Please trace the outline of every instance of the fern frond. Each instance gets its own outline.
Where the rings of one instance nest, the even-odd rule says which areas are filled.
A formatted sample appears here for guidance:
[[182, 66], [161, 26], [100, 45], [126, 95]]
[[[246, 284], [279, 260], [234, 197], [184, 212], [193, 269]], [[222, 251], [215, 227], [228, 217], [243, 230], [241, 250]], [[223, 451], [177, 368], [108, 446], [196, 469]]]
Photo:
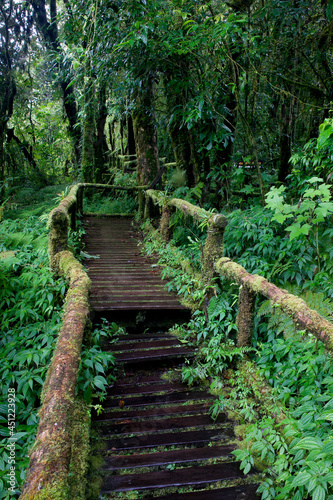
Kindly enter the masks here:
[[257, 313], [257, 316], [260, 317], [270, 314], [272, 314], [272, 309], [271, 301], [268, 299], [262, 303]]

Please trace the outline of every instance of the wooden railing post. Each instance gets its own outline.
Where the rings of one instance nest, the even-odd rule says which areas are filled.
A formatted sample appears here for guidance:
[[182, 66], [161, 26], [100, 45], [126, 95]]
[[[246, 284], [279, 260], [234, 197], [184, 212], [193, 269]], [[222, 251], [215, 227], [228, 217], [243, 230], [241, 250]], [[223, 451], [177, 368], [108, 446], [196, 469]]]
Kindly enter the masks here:
[[333, 351], [333, 324], [323, 317], [316, 311], [309, 308], [305, 302], [300, 298], [280, 288], [266, 280], [264, 277], [250, 274], [241, 266], [226, 257], [215, 263], [215, 270], [231, 281], [235, 281], [244, 287], [250, 288], [251, 292], [259, 294], [270, 300], [272, 304], [278, 305], [284, 313], [291, 317], [296, 324], [298, 328], [304, 329], [314, 335], [318, 340], [322, 341], [328, 350]]
[[49, 222], [49, 240], [48, 249], [50, 264], [51, 268], [55, 271], [58, 269], [55, 263], [55, 257], [59, 252], [68, 250], [68, 241], [69, 219], [68, 213], [66, 209], [60, 205], [53, 210], [50, 215]]
[[207, 236], [203, 252], [202, 259], [202, 270], [204, 277], [205, 282], [209, 284], [216, 273], [214, 267], [215, 262], [222, 257], [223, 253], [223, 237], [225, 228], [228, 222], [225, 216], [221, 215], [214, 215], [211, 220], [207, 232]]
[[144, 192], [142, 189], [138, 189], [138, 210], [139, 218], [142, 219], [144, 218], [145, 206], [145, 197]]
[[145, 200], [144, 213], [144, 219], [146, 220], [153, 217], [153, 202], [149, 195], [148, 196], [146, 192]]
[[237, 347], [250, 346], [253, 333], [254, 315], [255, 300], [256, 294], [250, 288], [245, 285], [241, 285], [239, 289], [238, 308], [238, 313], [236, 321], [237, 326], [238, 330], [237, 343]]
[[168, 203], [164, 203], [163, 207], [162, 208], [162, 213], [160, 223], [160, 234], [164, 242], [168, 243], [172, 237], [172, 231], [170, 227], [170, 221], [172, 213], [172, 209], [170, 205]]
[[84, 187], [85, 186], [81, 185], [78, 187], [77, 198], [77, 212], [80, 214], [84, 213], [83, 212], [83, 197]]

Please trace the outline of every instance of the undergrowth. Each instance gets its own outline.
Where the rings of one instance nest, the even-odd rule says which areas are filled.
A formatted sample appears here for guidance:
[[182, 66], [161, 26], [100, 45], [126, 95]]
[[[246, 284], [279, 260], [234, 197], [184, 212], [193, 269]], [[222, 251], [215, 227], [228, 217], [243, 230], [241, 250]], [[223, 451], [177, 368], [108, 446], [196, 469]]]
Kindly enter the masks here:
[[[45, 222], [34, 216], [18, 220], [4, 220], [0, 225], [0, 317], [1, 325], [0, 348], [1, 363], [0, 372], [2, 402], [0, 406], [0, 499], [17, 498], [24, 482], [29, 459], [29, 450], [33, 444], [37, 428], [41, 393], [47, 370], [56, 346], [57, 338], [61, 327], [62, 311], [67, 286], [63, 278], [55, 278], [49, 267], [47, 252], [47, 243], [48, 237]], [[112, 354], [103, 352], [100, 347], [101, 338], [115, 334], [118, 330], [114, 325], [105, 324], [95, 329], [83, 349], [78, 388], [89, 404], [93, 395], [103, 398], [108, 384], [112, 378], [105, 375], [114, 362]], [[15, 484], [14, 490], [8, 491], [10, 466], [15, 467]], [[79, 238], [72, 237], [70, 243], [74, 247], [78, 248]], [[7, 446], [14, 444], [15, 460], [13, 463], [13, 450]]]
[[[253, 346], [245, 348], [236, 347], [237, 328], [235, 324], [237, 309], [236, 288], [216, 281], [209, 288], [203, 288], [197, 274], [185, 274], [179, 272], [185, 260], [192, 262], [197, 270], [203, 241], [191, 228], [192, 234], [183, 227], [174, 232], [178, 251], [172, 244], [163, 246], [160, 240], [148, 237], [145, 244], [149, 253], [159, 254], [164, 276], [171, 280], [167, 287], [188, 298], [195, 292], [199, 300], [194, 301], [196, 309], [189, 324], [176, 327], [176, 332], [184, 341], [197, 344], [199, 351], [194, 363], [183, 368], [183, 380], [191, 385], [205, 383], [218, 396], [211, 408], [211, 415], [215, 420], [221, 411], [229, 411], [245, 428], [239, 450], [234, 452], [245, 474], [256, 464], [265, 470], [266, 477], [258, 490], [263, 500], [333, 500], [333, 442], [332, 433], [333, 411], [333, 372], [331, 355], [326, 352], [323, 344], [312, 336], [298, 331], [292, 319], [283, 314], [278, 307], [272, 307], [268, 301], [257, 298], [258, 313], [254, 323]], [[225, 253], [253, 273], [264, 275], [277, 284], [301, 296], [309, 306], [317, 310], [329, 320], [333, 318], [331, 300], [333, 287], [331, 271], [333, 255], [327, 249], [331, 241], [331, 233], [321, 232], [325, 240], [321, 245], [321, 269], [318, 268], [318, 252], [307, 238], [289, 239], [281, 226], [272, 221], [272, 211], [258, 207], [253, 207], [246, 211], [237, 211], [228, 216], [229, 220], [225, 236]], [[239, 361], [248, 357], [254, 360], [260, 373], [272, 387], [272, 408], [261, 404], [260, 389], [249, 385], [248, 376], [239, 367]], [[274, 407], [284, 409], [285, 420], [278, 419]], [[189, 249], [195, 241], [196, 260]]]

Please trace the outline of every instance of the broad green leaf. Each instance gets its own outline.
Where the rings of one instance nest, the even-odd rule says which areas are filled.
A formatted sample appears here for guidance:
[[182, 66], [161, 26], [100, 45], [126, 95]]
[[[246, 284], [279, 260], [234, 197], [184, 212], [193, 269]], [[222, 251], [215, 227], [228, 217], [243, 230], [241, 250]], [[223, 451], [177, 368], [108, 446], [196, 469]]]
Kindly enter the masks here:
[[321, 453], [332, 454], [333, 456], [333, 438], [332, 440], [325, 444], [324, 445], [321, 450]]
[[292, 482], [292, 486], [294, 487], [298, 487], [304, 485], [310, 480], [311, 476], [311, 475], [309, 472], [305, 471], [300, 471], [294, 478]]
[[328, 421], [333, 422], [333, 413], [332, 412], [325, 414], [321, 414], [320, 418]]
[[326, 492], [322, 485], [317, 485], [317, 486], [313, 492], [312, 495], [312, 500], [325, 500], [326, 494]]
[[325, 481], [331, 483], [333, 483], [333, 472], [330, 472], [324, 476], [323, 479]]
[[290, 241], [302, 235], [308, 235], [309, 231], [310, 231], [311, 227], [309, 224], [305, 224], [301, 226], [300, 223], [296, 222], [286, 228], [286, 231], [290, 232]]
[[306, 437], [302, 439], [298, 442], [298, 443], [294, 448], [309, 450], [321, 449], [323, 447], [323, 443], [320, 438], [310, 437]]

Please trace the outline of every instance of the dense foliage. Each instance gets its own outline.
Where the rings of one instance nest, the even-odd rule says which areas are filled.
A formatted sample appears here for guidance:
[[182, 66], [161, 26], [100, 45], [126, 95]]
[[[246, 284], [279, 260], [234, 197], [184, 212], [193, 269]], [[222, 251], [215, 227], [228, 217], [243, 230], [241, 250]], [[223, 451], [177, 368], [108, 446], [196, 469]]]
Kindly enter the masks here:
[[[8, 475], [11, 465], [15, 464], [16, 484], [15, 490], [17, 495], [24, 481], [29, 460], [28, 453], [33, 444], [38, 423], [38, 409], [41, 403], [41, 392], [47, 369], [55, 349], [58, 335], [61, 325], [61, 313], [66, 290], [66, 284], [63, 279], [54, 277], [48, 265], [47, 246], [48, 232], [44, 222], [35, 216], [31, 216], [17, 220], [5, 220], [0, 225], [0, 309], [1, 325], [0, 346], [1, 366], [0, 370], [1, 388], [0, 422], [1, 426], [0, 491], [0, 498], [16, 498], [8, 488]], [[103, 337], [115, 333], [118, 328], [107, 325], [103, 328], [96, 328], [83, 349], [78, 388], [89, 405], [92, 393], [102, 397], [110, 380], [105, 379], [105, 372], [112, 366], [114, 359], [112, 355], [101, 351], [100, 341]], [[10, 416], [15, 418], [8, 420], [9, 412], [8, 399], [14, 389], [15, 397], [10, 402], [15, 411]], [[8, 444], [15, 443], [15, 462], [13, 462]], [[15, 425], [11, 427], [12, 420]]]
[[[205, 237], [195, 225], [177, 214], [174, 218], [174, 239], [165, 247], [149, 233], [145, 246], [149, 253], [159, 252], [163, 275], [171, 279], [168, 288], [176, 291], [196, 310], [191, 321], [186, 325], [176, 327], [175, 331], [185, 342], [196, 343], [200, 349], [194, 363], [183, 368], [183, 380], [191, 385], [209, 382], [211, 390], [219, 396], [211, 408], [212, 417], [216, 418], [221, 411], [230, 410], [245, 425], [250, 425], [242, 435], [243, 445], [235, 453], [245, 473], [255, 464], [265, 468], [266, 477], [259, 489], [262, 499], [330, 499], [333, 495], [333, 476], [331, 472], [333, 462], [332, 431], [333, 386], [332, 357], [314, 337], [296, 329], [292, 319], [258, 297], [252, 346], [240, 348], [236, 344], [237, 287], [225, 281], [216, 280], [211, 287], [203, 288], [197, 274], [187, 275], [179, 272], [179, 266], [184, 267], [184, 259], [193, 263], [196, 272], [200, 272], [200, 257]], [[278, 285], [300, 295], [313, 308], [332, 321], [332, 231], [328, 223], [332, 216], [331, 189], [320, 177], [298, 182], [297, 176], [291, 178], [290, 188], [293, 198], [282, 198], [283, 189], [272, 188], [267, 196], [268, 202], [265, 208], [256, 205], [244, 210], [236, 210], [227, 215], [229, 220], [224, 239], [225, 253], [251, 272], [263, 275]], [[273, 406], [265, 407], [258, 400], [255, 387], [249, 385], [246, 374], [239, 367], [239, 362], [250, 356], [273, 389]], [[281, 404], [286, 416], [282, 423], [275, 417], [281, 410]], [[189, 199], [196, 197], [191, 190], [185, 190], [184, 195]]]
[[[3, 90], [0, 106], [0, 176], [2, 201], [11, 187], [16, 186], [25, 178], [43, 183], [56, 179], [99, 181], [112, 177], [115, 168], [136, 169], [137, 181], [150, 181], [166, 162], [171, 176], [173, 169], [191, 188], [205, 182], [204, 198], [206, 202], [214, 193], [214, 205], [243, 202], [251, 195], [264, 202], [264, 195], [272, 181], [285, 182], [294, 164], [303, 177], [315, 173], [327, 181], [332, 169], [331, 149], [332, 123], [330, 117], [332, 84], [331, 43], [332, 1], [281, 2], [277, 0], [262, 2], [258, 0], [221, 2], [159, 1], [128, 0], [119, 2], [68, 0], [63, 3], [52, 0], [30, 0], [21, 4], [13, 0], [5, 0], [0, 10], [0, 30], [1, 44], [0, 63], [3, 70], [0, 85]], [[318, 127], [321, 131], [321, 140], [317, 143]]]
[[[4, 396], [11, 383], [17, 391], [17, 445], [21, 463], [18, 484], [23, 483], [27, 451], [35, 432], [41, 388], [59, 329], [65, 283], [51, 275], [46, 258], [46, 229], [38, 217], [51, 208], [54, 189], [45, 187], [49, 202], [40, 204], [39, 189], [51, 183], [80, 181], [103, 182], [125, 186], [155, 182], [163, 166], [164, 196], [182, 197], [210, 211], [223, 211], [230, 220], [225, 232], [225, 254], [246, 268], [299, 295], [328, 318], [332, 320], [333, 274], [333, 238], [332, 221], [333, 121], [331, 117], [333, 84], [332, 47], [333, 0], [280, 1], [244, 0], [215, 1], [107, 0], [27, 0], [2, 0], [0, 7], [0, 221], [0, 255], [1, 353]], [[205, 233], [183, 216], [174, 213], [171, 220], [175, 248], [152, 241], [146, 244], [150, 253], [160, 252], [163, 275], [171, 280], [168, 286], [182, 295], [195, 312], [191, 324], [179, 329], [185, 341], [197, 341], [202, 349], [195, 365], [184, 369], [184, 379], [191, 383], [209, 379], [217, 393], [224, 383], [233, 383], [233, 396], [226, 402], [221, 393], [212, 411], [214, 417], [228, 404], [247, 421], [258, 420], [249, 433], [248, 446], [239, 453], [244, 470], [248, 470], [259, 456], [268, 463], [268, 479], [262, 486], [262, 498], [321, 499], [332, 497], [331, 392], [332, 376], [329, 357], [314, 339], [295, 331], [290, 320], [258, 299], [252, 347], [244, 349], [236, 348], [237, 291], [234, 285], [217, 280], [203, 289], [199, 275]], [[246, 355], [255, 360], [276, 392], [276, 401], [285, 404], [288, 420], [281, 428], [254, 403], [254, 395], [244, 387], [237, 365]], [[96, 330], [83, 355], [79, 386], [87, 401], [95, 390], [105, 391], [104, 371], [112, 359], [99, 351], [94, 342], [114, 327]], [[85, 199], [85, 205], [90, 211], [121, 213], [136, 211], [137, 201], [128, 194], [107, 197], [102, 194]], [[193, 265], [194, 273], [179, 273], [178, 262]], [[63, 185], [56, 191], [58, 199], [67, 195]], [[78, 249], [78, 239], [72, 238], [72, 249]], [[5, 443], [9, 429], [1, 431]], [[2, 424], [6, 407], [1, 405]]]

